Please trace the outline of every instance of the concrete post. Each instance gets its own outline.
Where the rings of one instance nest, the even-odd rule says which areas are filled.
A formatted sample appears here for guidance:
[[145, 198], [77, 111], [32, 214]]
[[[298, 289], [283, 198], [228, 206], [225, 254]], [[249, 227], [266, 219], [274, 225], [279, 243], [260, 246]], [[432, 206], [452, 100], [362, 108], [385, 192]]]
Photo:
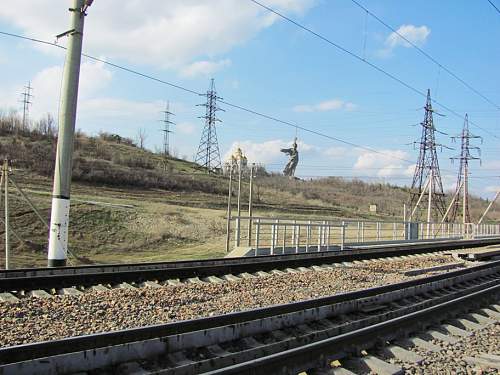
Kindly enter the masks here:
[[286, 223], [284, 224], [283, 237], [282, 245], [283, 249], [283, 254], [285, 254], [286, 245], [286, 241], [287, 229]]
[[253, 196], [253, 185], [254, 173], [255, 163], [253, 163], [250, 170], [249, 194], [248, 216], [249, 217], [248, 222], [248, 246], [252, 245], [251, 244], [252, 230], [252, 224]]
[[[295, 252], [298, 253], [299, 253], [300, 241], [300, 223], [297, 227], [296, 225], [296, 242], [295, 247], [296, 245]], [[296, 224], [296, 221], [295, 222]]]
[[4, 221], [5, 225], [5, 270], [8, 270], [10, 267], [10, 248], [9, 217], [9, 207], [8, 184], [8, 180], [9, 166], [8, 161], [9, 160], [5, 159], [3, 164], [2, 173], [2, 177], [4, 185], [4, 199], [5, 217]]
[[237, 205], [237, 209], [236, 230], [236, 246], [240, 246], [241, 236], [241, 194], [242, 172], [242, 162], [241, 158], [237, 161], [238, 165], [238, 186]]
[[430, 237], [430, 232], [431, 228], [430, 226], [432, 209], [432, 205], [433, 185], [433, 169], [430, 170], [428, 197], [427, 221], [427, 239], [431, 238]]
[[260, 219], [257, 219], [256, 224], [256, 229], [255, 246], [255, 255], [258, 255], [259, 244], [260, 238]]
[[229, 252], [230, 237], [231, 225], [231, 218], [232, 202], [231, 204], [232, 198], [232, 186], [233, 166], [233, 162], [231, 161], [229, 178], [228, 195], [227, 215], [226, 226], [226, 241], [225, 248], [226, 252]]
[[341, 237], [340, 250], [344, 250], [345, 238], [345, 228], [346, 228], [344, 224], [344, 222], [341, 227]]
[[68, 235], [70, 200], [70, 192], [74, 136], [76, 116], [79, 78], [85, 13], [83, 9], [86, 2], [85, 0], [72, 0], [71, 15], [71, 30], [68, 35], [68, 43], [66, 60], [64, 68], [59, 110], [58, 137], [52, 200], [51, 218], [49, 236], [48, 267], [65, 266], [67, 261]]

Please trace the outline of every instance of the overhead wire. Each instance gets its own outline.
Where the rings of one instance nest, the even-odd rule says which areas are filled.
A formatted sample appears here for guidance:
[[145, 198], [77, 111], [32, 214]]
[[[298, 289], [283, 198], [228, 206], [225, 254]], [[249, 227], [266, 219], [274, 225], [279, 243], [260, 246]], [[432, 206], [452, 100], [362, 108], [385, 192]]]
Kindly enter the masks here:
[[[299, 28], [311, 34], [344, 53], [369, 66], [415, 93], [423, 97], [427, 97], [427, 94], [404, 81], [393, 74], [387, 71], [375, 64], [363, 58], [354, 52], [351, 51], [346, 48], [322, 35], [294, 20], [288, 17], [274, 9], [267, 6], [256, 0], [248, 0], [255, 4], [285, 20], [293, 24]], [[434, 99], [432, 99], [433, 102], [457, 117], [463, 120], [464, 116], [455, 111], [449, 107]], [[500, 140], [500, 137], [488, 130], [478, 125], [469, 119], [469, 124], [470, 124]]]
[[351, 0], [354, 4], [360, 8], [376, 20], [390, 30], [407, 43], [435, 64], [441, 69], [445, 71], [461, 83], [470, 90], [482, 98], [490, 104], [494, 106], [498, 110], [500, 110], [500, 106], [495, 103], [490, 99], [469, 84], [455, 73], [445, 66], [438, 61], [428, 53], [421, 48], [403, 35], [397, 30], [391, 26], [360, 3], [356, 0]]
[[[221, 99], [217, 101], [230, 107], [279, 123], [319, 136], [341, 143], [362, 149], [374, 153], [384, 155], [392, 159], [396, 159], [413, 164], [414, 162], [406, 159], [400, 158], [390, 154], [377, 150], [373, 148], [361, 145], [339, 138], [331, 136], [321, 132], [306, 128], [297, 124], [292, 123], [288, 121], [282, 120], [276, 117], [268, 115]], [[118, 64], [84, 53], [81, 55], [90, 59], [130, 73], [174, 88], [179, 89], [192, 94], [199, 95], [205, 95], [198, 92], [182, 86], [158, 78]], [[3, 31], [0, 31], [0, 35], [3, 35], [26, 40], [56, 47], [62, 49], [66, 49], [66, 47], [50, 42], [35, 38], [20, 35]]]
[[498, 13], [500, 13], [500, 9], [492, 2], [494, 1], [488, 0], [487, 0]]

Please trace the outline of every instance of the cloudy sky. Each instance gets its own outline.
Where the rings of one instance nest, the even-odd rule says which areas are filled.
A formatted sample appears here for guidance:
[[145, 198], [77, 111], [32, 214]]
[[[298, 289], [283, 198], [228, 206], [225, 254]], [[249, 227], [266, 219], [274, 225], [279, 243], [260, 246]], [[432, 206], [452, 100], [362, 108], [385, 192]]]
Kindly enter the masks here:
[[[96, 0], [89, 10], [85, 26], [84, 53], [202, 93], [208, 88], [210, 78], [215, 78], [218, 93], [226, 101], [300, 126], [328, 136], [298, 130], [300, 161], [297, 174], [303, 177], [334, 175], [409, 185], [417, 152], [412, 142], [419, 139], [425, 98], [364, 63], [359, 61], [248, 0]], [[492, 197], [500, 183], [500, 122], [500, 77], [498, 69], [500, 57], [500, 16], [487, 1], [448, 0], [403, 2], [394, 0], [360, 1], [363, 5], [491, 101], [485, 100], [420, 53], [349, 0], [260, 0], [265, 4], [360, 56], [420, 91], [430, 88], [434, 98], [457, 114], [435, 105], [442, 115], [435, 118], [438, 129], [451, 136], [460, 133], [466, 111], [473, 123], [470, 130], [484, 138], [481, 164], [472, 162], [472, 191], [485, 197]], [[90, 134], [105, 131], [135, 137], [139, 128], [147, 129], [147, 147], [153, 150], [161, 146], [160, 119], [167, 99], [177, 124], [171, 140], [177, 155], [193, 159], [202, 130], [202, 97], [84, 58], [81, 75], [77, 127]], [[0, 106], [1, 110], [20, 109], [21, 91], [29, 81], [34, 88], [30, 118], [36, 120], [48, 112], [57, 116], [64, 53], [61, 49], [0, 35]], [[288, 159], [278, 150], [293, 141], [297, 131], [290, 126], [221, 104], [221, 122], [218, 131], [222, 157], [227, 157], [236, 146], [241, 146], [251, 161], [265, 163], [269, 170], [280, 171]], [[68, 1], [40, 0], [3, 0], [0, 10], [0, 30], [54, 42], [56, 35], [68, 30]], [[439, 155], [445, 189], [454, 189], [457, 165], [449, 160], [460, 151], [444, 149]], [[438, 142], [457, 148], [448, 135], [438, 134]]]

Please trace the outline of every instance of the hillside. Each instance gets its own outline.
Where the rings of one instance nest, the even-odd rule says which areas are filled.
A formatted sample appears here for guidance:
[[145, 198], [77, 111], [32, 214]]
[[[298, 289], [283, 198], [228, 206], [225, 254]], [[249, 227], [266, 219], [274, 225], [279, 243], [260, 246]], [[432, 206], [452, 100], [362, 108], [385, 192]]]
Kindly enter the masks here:
[[[70, 249], [78, 258], [75, 263], [150, 261], [216, 257], [224, 255], [225, 223], [227, 199], [227, 177], [208, 175], [191, 162], [170, 157], [165, 165], [163, 156], [137, 147], [132, 140], [109, 134], [90, 137], [79, 132], [75, 144], [70, 232]], [[401, 218], [403, 201], [408, 197], [408, 189], [384, 184], [370, 184], [360, 181], [347, 181], [340, 178], [330, 178], [310, 181], [294, 180], [260, 173], [255, 182], [255, 215], [270, 216], [277, 215], [343, 218]], [[4, 117], [0, 119], [0, 157], [13, 159], [13, 177], [48, 220], [50, 216], [50, 198], [55, 151], [55, 129], [39, 124], [28, 129], [20, 129], [16, 119]], [[12, 185], [10, 189], [11, 226], [14, 232], [12, 256], [15, 267], [41, 265], [46, 263], [47, 230]], [[477, 218], [487, 205], [486, 201], [473, 198], [471, 212]], [[375, 216], [368, 212], [369, 204], [377, 204], [379, 210]], [[243, 203], [247, 201], [247, 182], [243, 185]], [[497, 207], [489, 217], [500, 218], [500, 211]]]

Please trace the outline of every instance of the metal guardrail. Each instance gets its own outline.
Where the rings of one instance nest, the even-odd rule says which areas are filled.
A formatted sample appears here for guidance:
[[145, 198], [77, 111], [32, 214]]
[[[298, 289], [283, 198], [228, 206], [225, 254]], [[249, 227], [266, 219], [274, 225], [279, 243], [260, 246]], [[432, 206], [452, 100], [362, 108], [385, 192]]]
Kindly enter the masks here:
[[255, 250], [265, 249], [273, 256], [277, 251], [292, 253], [337, 250], [342, 250], [346, 244], [386, 243], [392, 241], [409, 241], [443, 239], [469, 239], [500, 235], [500, 224], [448, 223], [439, 223], [392, 221], [347, 220], [316, 219], [312, 220], [285, 218], [236, 216], [231, 218], [235, 225], [229, 225], [233, 230], [228, 233], [227, 243], [234, 243], [234, 248], [245, 247]]

